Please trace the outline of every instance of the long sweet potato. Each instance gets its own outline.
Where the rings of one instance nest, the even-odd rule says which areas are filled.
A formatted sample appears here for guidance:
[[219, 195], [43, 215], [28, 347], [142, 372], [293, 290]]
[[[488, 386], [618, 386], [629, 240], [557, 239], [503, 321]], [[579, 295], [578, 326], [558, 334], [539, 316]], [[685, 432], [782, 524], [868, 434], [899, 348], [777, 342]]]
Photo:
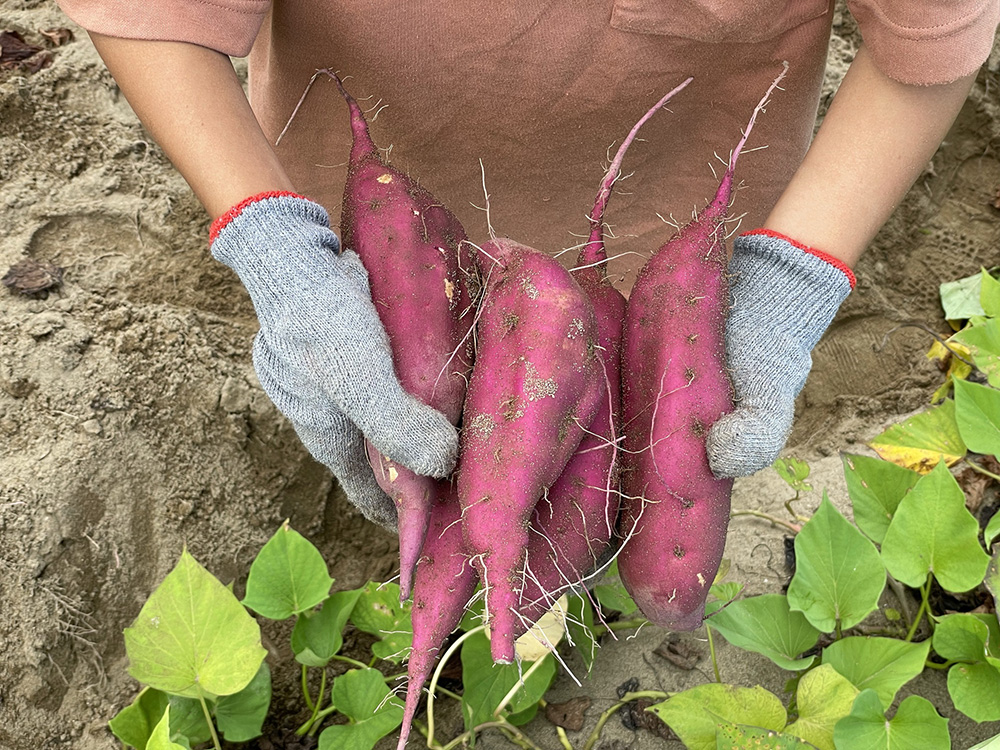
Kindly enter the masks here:
[[[332, 76], [349, 107], [353, 141], [344, 195], [341, 228], [343, 244], [357, 252], [369, 273], [372, 297], [390, 340], [397, 375], [406, 391], [442, 412], [456, 425], [460, 417], [471, 360], [467, 346], [473, 315], [466, 274], [458, 261], [467, 235], [457, 218], [436, 198], [406, 174], [386, 164], [372, 140], [363, 112], [337, 76]], [[368, 445], [368, 450], [377, 481], [396, 504], [400, 551], [400, 588], [403, 599], [409, 596], [414, 567], [421, 549], [435, 498], [446, 490], [444, 483], [418, 475], [384, 457]]]
[[662, 626], [676, 630], [695, 629], [702, 621], [705, 600], [721, 560], [728, 526], [732, 480], [715, 478], [710, 469], [704, 444], [709, 429], [718, 418], [732, 409], [732, 388], [726, 367], [724, 335], [729, 299], [726, 276], [727, 256], [724, 238], [736, 163], [757, 115], [783, 76], [784, 71], [755, 109], [743, 137], [733, 151], [715, 197], [700, 214], [654, 254], [640, 271], [628, 303], [623, 354], [623, 399], [626, 458], [623, 479], [624, 498], [621, 531], [628, 536], [617, 561], [623, 583], [646, 617]]
[[476, 360], [466, 398], [457, 474], [466, 544], [485, 587], [486, 620], [490, 625], [493, 658], [500, 663], [512, 663], [514, 656], [514, 634], [518, 628], [517, 608], [532, 511], [547, 489], [554, 484], [578, 446], [599, 405], [603, 378], [597, 354], [596, 322], [592, 305], [577, 283], [554, 258], [505, 238], [486, 243], [476, 255], [484, 285], [484, 297], [476, 329], [477, 343]]

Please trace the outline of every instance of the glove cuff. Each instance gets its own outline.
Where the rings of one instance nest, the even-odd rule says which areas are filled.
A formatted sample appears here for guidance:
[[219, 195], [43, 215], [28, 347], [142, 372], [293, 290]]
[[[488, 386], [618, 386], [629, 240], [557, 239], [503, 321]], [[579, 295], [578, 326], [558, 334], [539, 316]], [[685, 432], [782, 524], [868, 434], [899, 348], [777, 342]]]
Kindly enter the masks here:
[[760, 228], [740, 234], [741, 237], [767, 237], [777, 241], [786, 243], [828, 264], [839, 271], [846, 277], [852, 291], [856, 286], [856, 278], [852, 270], [841, 260], [829, 254], [799, 242], [788, 236], [773, 230], [764, 228]]
[[260, 317], [263, 307], [279, 298], [289, 279], [298, 279], [299, 283], [321, 276], [334, 262], [340, 252], [339, 240], [329, 225], [329, 216], [322, 206], [295, 193], [270, 191], [249, 197], [232, 208], [213, 223], [210, 232], [212, 256], [235, 271], [249, 293]]

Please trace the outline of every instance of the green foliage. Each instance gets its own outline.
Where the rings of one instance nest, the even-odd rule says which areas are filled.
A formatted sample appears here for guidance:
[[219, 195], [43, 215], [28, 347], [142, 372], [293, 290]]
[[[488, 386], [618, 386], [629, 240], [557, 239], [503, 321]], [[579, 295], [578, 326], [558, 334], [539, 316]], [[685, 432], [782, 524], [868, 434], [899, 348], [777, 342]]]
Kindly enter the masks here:
[[361, 593], [351, 612], [351, 620], [359, 630], [377, 636], [380, 640], [372, 646], [372, 652], [377, 657], [397, 664], [407, 659], [412, 643], [412, 628], [409, 605], [400, 603], [398, 585], [393, 583], [381, 584], [369, 582], [361, 589]]
[[838, 722], [834, 735], [837, 750], [945, 750], [951, 746], [947, 720], [939, 716], [931, 703], [920, 696], [912, 695], [903, 700], [892, 719], [887, 720], [878, 696], [873, 690], [864, 690], [856, 699], [850, 715]]
[[712, 683], [707, 683], [678, 693], [664, 702], [651, 706], [650, 710], [671, 727], [689, 750], [717, 750], [717, 727], [723, 723], [752, 726], [779, 733], [785, 727], [787, 716], [784, 706], [778, 698], [760, 686], [750, 688]]
[[796, 694], [797, 719], [785, 728], [784, 733], [795, 736], [810, 743], [821, 750], [835, 750], [834, 729], [839, 720], [849, 713], [859, 690], [829, 664], [821, 664], [803, 675], [798, 684]]
[[324, 601], [319, 610], [305, 613], [298, 617], [291, 635], [291, 645], [297, 661], [309, 667], [325, 667], [343, 646], [343, 631], [362, 593], [362, 589], [334, 593]]
[[873, 690], [885, 709], [890, 706], [901, 687], [922, 672], [929, 652], [930, 642], [912, 643], [884, 637], [870, 637], [852, 636], [834, 642], [824, 650], [822, 662], [831, 666], [860, 690]]
[[492, 719], [499, 706], [516, 685], [521, 687], [503, 710], [504, 715], [516, 715], [537, 707], [538, 701], [544, 696], [556, 674], [556, 662], [550, 654], [529, 667], [525, 664], [494, 665], [490, 652], [490, 642], [482, 631], [469, 637], [462, 646], [462, 669], [464, 690], [462, 704], [462, 711], [467, 731]]
[[869, 445], [883, 458], [915, 471], [926, 472], [942, 461], [950, 465], [962, 458], [968, 452], [955, 422], [955, 403], [951, 400], [946, 400], [939, 406], [933, 407], [889, 428], [871, 441]]
[[735, 601], [712, 616], [708, 621], [709, 626], [724, 636], [731, 644], [766, 656], [782, 668], [794, 671], [808, 668], [816, 660], [814, 656], [799, 658], [800, 654], [816, 645], [821, 632], [811, 625], [802, 613], [792, 611], [785, 596], [777, 594], [766, 594]]
[[965, 345], [971, 352], [973, 361], [977, 368], [986, 375], [990, 386], [1000, 389], [1000, 317], [990, 319], [978, 325], [971, 326], [955, 334], [951, 339]]
[[901, 500], [913, 487], [920, 477], [919, 473], [885, 460], [860, 455], [842, 454], [845, 477], [853, 510], [854, 520], [860, 530], [876, 543], [881, 544]]
[[170, 713], [168, 706], [153, 729], [146, 745], [146, 750], [191, 750], [184, 745], [176, 743], [171, 740], [170, 727]]
[[403, 708], [397, 697], [391, 695], [380, 672], [374, 669], [351, 669], [335, 679], [331, 696], [332, 705], [349, 719], [348, 724], [330, 726], [321, 733], [319, 739], [319, 750], [371, 750], [379, 740], [400, 726], [403, 716]]
[[601, 607], [605, 609], [619, 612], [624, 616], [629, 616], [637, 612], [638, 608], [622, 583], [618, 574], [617, 559], [611, 565], [605, 575], [602, 582], [594, 587], [594, 594]]
[[207, 571], [185, 549], [178, 563], [147, 601], [132, 626], [125, 630], [125, 643], [130, 664], [129, 673], [140, 682], [168, 693], [195, 698], [225, 695], [239, 692], [254, 678], [266, 653], [261, 644], [259, 627], [229, 590]]
[[282, 620], [311, 609], [326, 599], [333, 582], [328, 573], [326, 564], [318, 550], [297, 532], [291, 529], [286, 521], [260, 551], [251, 566], [247, 582], [247, 591], [242, 603], [264, 617], [275, 620]]
[[263, 663], [254, 678], [240, 693], [220, 697], [216, 702], [214, 715], [219, 729], [229, 742], [244, 742], [260, 736], [263, 723], [267, 715], [271, 700], [271, 676], [269, 666]]
[[960, 433], [969, 450], [979, 453], [1000, 456], [1000, 390], [964, 381], [956, 381], [954, 385], [955, 391], [956, 419]]
[[811, 485], [806, 481], [810, 474], [810, 468], [807, 462], [791, 457], [781, 457], [774, 462], [773, 467], [779, 475], [791, 488], [797, 492], [805, 492], [813, 490]]
[[882, 544], [882, 559], [890, 574], [900, 581], [912, 587], [924, 586], [928, 574], [932, 572], [943, 588], [953, 592], [967, 591], [982, 582], [989, 559], [978, 543], [979, 525], [966, 508], [964, 494], [953, 476], [942, 463], [928, 474], [920, 479], [900, 503]]
[[804, 742], [795, 736], [754, 727], [725, 723], [717, 727], [716, 750], [733, 750], [733, 748], [751, 748], [763, 750], [803, 750], [816, 747], [814, 745]]
[[867, 539], [836, 510], [824, 493], [822, 502], [814, 515], [795, 538], [796, 570], [788, 588], [788, 602], [792, 610], [801, 612], [818, 631], [828, 632], [857, 625], [875, 609], [885, 585], [885, 571], [876, 547]]

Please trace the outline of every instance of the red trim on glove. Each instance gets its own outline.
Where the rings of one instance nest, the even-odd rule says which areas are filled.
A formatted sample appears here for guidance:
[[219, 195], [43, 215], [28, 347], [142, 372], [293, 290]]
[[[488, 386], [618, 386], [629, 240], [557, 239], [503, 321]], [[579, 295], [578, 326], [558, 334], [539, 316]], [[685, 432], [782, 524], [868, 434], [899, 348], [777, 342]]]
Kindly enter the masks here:
[[238, 216], [240, 215], [245, 208], [254, 203], [271, 198], [284, 197], [304, 198], [305, 197], [290, 191], [267, 191], [246, 198], [215, 220], [210, 227], [209, 240], [211, 244], [225, 227]]
[[841, 260], [824, 252], [803, 244], [787, 236], [776, 231], [764, 228], [760, 228], [743, 233], [743, 236], [754, 235], [762, 235], [783, 240], [829, 264], [845, 274], [852, 290], [856, 287], [856, 277], [850, 268]]

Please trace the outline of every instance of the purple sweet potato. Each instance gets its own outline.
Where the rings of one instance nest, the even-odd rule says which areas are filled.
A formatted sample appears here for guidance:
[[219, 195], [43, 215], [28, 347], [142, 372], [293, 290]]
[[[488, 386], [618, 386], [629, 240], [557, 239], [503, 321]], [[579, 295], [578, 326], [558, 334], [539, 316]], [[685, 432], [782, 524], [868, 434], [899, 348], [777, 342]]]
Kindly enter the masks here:
[[499, 663], [512, 663], [514, 656], [514, 634], [518, 627], [517, 609], [532, 512], [545, 491], [556, 482], [590, 425], [601, 399], [604, 380], [597, 354], [596, 322], [592, 304], [568, 271], [548, 255], [504, 238], [488, 242], [475, 254], [485, 289], [476, 329], [477, 343], [476, 360], [466, 397], [457, 478], [467, 548], [483, 582], [493, 657]]
[[705, 600], [721, 561], [729, 518], [732, 480], [716, 478], [710, 470], [705, 445], [708, 430], [718, 418], [732, 409], [732, 387], [726, 366], [724, 336], [729, 300], [726, 275], [725, 223], [732, 194], [735, 165], [757, 114], [785, 73], [781, 74], [756, 108], [742, 139], [734, 150], [714, 199], [698, 216], [655, 253], [640, 271], [628, 303], [623, 353], [624, 462], [621, 534], [627, 538], [618, 559], [620, 578], [644, 615], [656, 624], [675, 630], [691, 630], [702, 623]]
[[460, 505], [453, 490], [440, 495], [433, 504], [429, 527], [420, 557], [416, 566], [411, 614], [413, 630], [413, 644], [407, 668], [408, 680], [403, 722], [397, 750], [405, 748], [416, 710], [419, 704], [423, 686], [430, 675], [442, 645], [458, 625], [475, 590], [478, 577], [464, 549]]
[[[333, 76], [349, 107], [353, 141], [344, 195], [341, 228], [343, 245], [358, 253], [369, 274], [372, 297], [390, 340], [396, 372], [405, 391], [441, 411], [456, 425], [460, 417], [472, 357], [466, 351], [474, 315], [465, 272], [460, 268], [460, 253], [465, 252], [466, 233], [458, 220], [441, 202], [404, 173], [386, 164], [372, 140], [363, 113], [337, 77]], [[369, 445], [369, 455], [378, 482], [397, 505], [401, 570], [400, 581], [401, 597], [407, 598], [434, 501], [442, 485], [432, 478], [419, 476], [381, 456]]]
[[692, 79], [689, 78], [654, 105], [633, 127], [620, 146], [603, 179], [589, 217], [590, 235], [579, 255], [574, 276], [594, 306], [600, 347], [602, 397], [599, 408], [576, 452], [557, 481], [538, 505], [533, 513], [524, 584], [521, 592], [519, 629], [515, 635], [525, 631], [545, 613], [566, 588], [579, 585], [610, 548], [620, 503], [617, 462], [621, 415], [620, 373], [622, 336], [627, 304], [623, 295], [611, 284], [606, 272], [607, 256], [604, 241], [604, 214], [626, 152], [644, 123]]

